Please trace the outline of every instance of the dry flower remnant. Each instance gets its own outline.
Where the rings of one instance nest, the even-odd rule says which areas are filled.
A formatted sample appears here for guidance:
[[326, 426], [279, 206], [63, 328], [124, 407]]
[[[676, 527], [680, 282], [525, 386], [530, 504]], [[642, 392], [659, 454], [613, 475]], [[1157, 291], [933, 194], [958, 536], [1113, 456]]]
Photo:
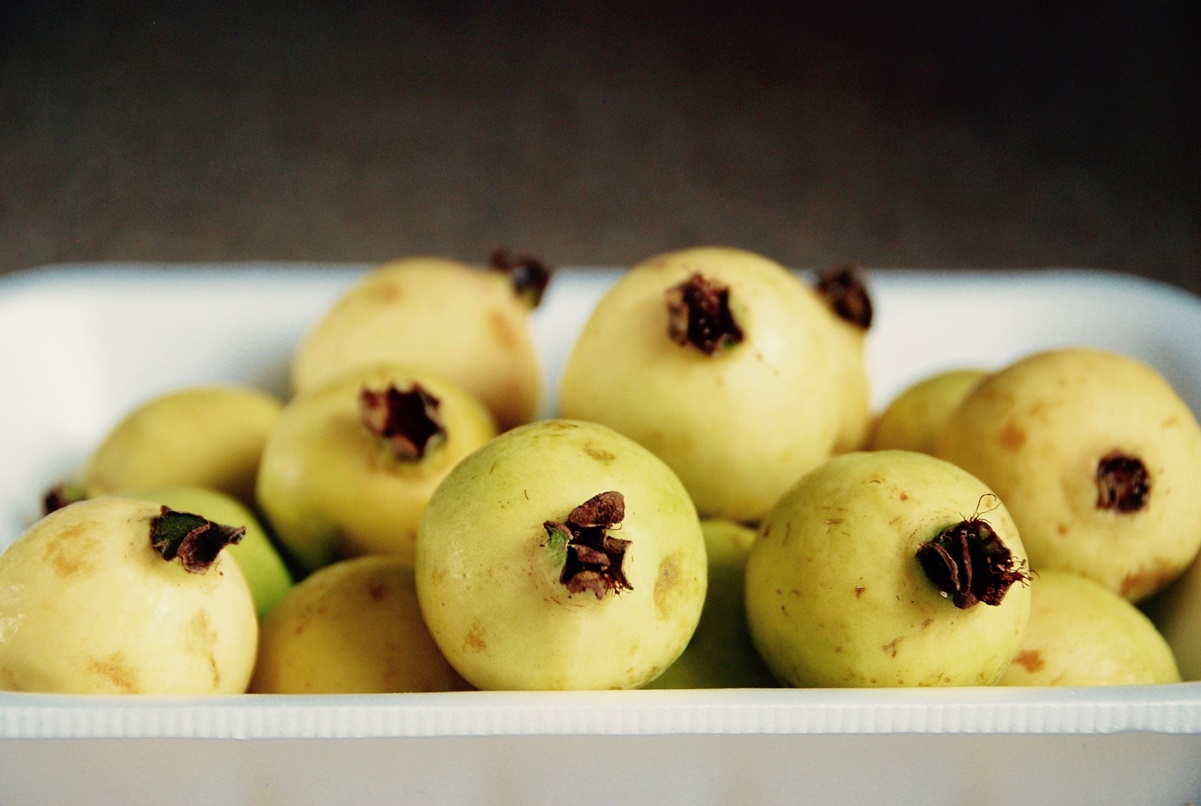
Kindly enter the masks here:
[[870, 328], [873, 317], [873, 307], [862, 272], [857, 265], [848, 264], [823, 272], [818, 278], [816, 289], [820, 295], [824, 297], [831, 308], [839, 317], [865, 331]]
[[515, 293], [524, 300], [530, 309], [538, 307], [551, 277], [551, 270], [546, 264], [536, 258], [526, 254], [513, 255], [501, 246], [493, 251], [489, 260], [489, 267], [509, 274]]
[[48, 514], [78, 501], [85, 500], [89, 497], [86, 488], [79, 484], [70, 481], [57, 484], [51, 487], [43, 496], [43, 514]]
[[216, 560], [220, 552], [226, 545], [240, 543], [246, 531], [245, 527], [226, 526], [214, 523], [198, 515], [177, 511], [162, 505], [159, 516], [151, 520], [150, 541], [152, 546], [166, 562], [178, 558], [185, 569], [192, 573], [205, 573]]
[[570, 593], [591, 592], [600, 600], [610, 591], [633, 590], [622, 569], [623, 560], [631, 541], [616, 538], [608, 534], [608, 530], [620, 525], [625, 515], [624, 496], [618, 491], [607, 491], [592, 497], [572, 510], [565, 522], [545, 521], [544, 526], [548, 536], [547, 544], [565, 554], [560, 580]]
[[1102, 458], [1098, 463], [1095, 475], [1097, 493], [1096, 508], [1106, 510], [1115, 510], [1119, 513], [1130, 513], [1139, 511], [1145, 507], [1151, 490], [1151, 478], [1144, 464], [1139, 458], [1125, 455], [1119, 452], [1113, 452]]
[[373, 390], [363, 386], [360, 395], [360, 414], [363, 424], [375, 435], [387, 441], [397, 459], [416, 462], [445, 440], [446, 434], [439, 412], [440, 400], [415, 382], [409, 389], [403, 391], [391, 384], [383, 390]]
[[744, 337], [743, 331], [734, 318], [729, 305], [730, 290], [728, 286], [712, 281], [695, 272], [685, 281], [667, 290], [666, 299], [668, 314], [668, 336], [680, 346], [691, 346], [710, 356], [724, 348], [731, 347], [741, 342]]
[[968, 609], [981, 602], [991, 606], [999, 606], [1010, 587], [1016, 582], [1026, 583], [1029, 577], [1022, 562], [1017, 560], [986, 521], [974, 516], [942, 530], [934, 539], [919, 546], [916, 556], [927, 576], [944, 595], [949, 597], [957, 608]]

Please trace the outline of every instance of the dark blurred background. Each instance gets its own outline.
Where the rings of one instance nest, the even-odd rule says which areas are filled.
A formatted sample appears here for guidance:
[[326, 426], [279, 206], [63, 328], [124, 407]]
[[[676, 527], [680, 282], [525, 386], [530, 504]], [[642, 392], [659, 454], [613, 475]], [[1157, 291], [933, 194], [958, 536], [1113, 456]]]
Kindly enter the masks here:
[[852, 261], [871, 267], [1094, 267], [1144, 274], [1201, 292], [1201, 163], [1195, 31], [1183, 2], [1107, 2], [1030, 4], [783, 2], [442, 2], [142, 3], [25, 1], [0, 5], [0, 272], [61, 261], [380, 261], [420, 252], [481, 261], [500, 243], [562, 265], [628, 264], [655, 252], [704, 242], [746, 247], [800, 268]]

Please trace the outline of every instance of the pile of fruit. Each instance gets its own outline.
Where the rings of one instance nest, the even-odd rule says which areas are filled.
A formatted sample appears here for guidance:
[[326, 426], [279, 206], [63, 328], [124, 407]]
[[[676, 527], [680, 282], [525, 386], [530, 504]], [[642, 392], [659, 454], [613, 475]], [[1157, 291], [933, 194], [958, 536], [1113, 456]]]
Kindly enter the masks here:
[[1201, 617], [1201, 424], [1164, 378], [1140, 360], [1084, 346], [1042, 351], [999, 368], [954, 368], [922, 379], [873, 412], [865, 353], [874, 311], [863, 275], [851, 266], [822, 273], [812, 282], [757, 253], [705, 246], [651, 257], [624, 272], [585, 317], [554, 392], [554, 418], [541, 418], [543, 380], [529, 322], [552, 275], [537, 259], [497, 252], [486, 268], [433, 258], [402, 259], [370, 270], [315, 321], [294, 351], [288, 400], [240, 386], [188, 387], [142, 402], [100, 441], [74, 478], [47, 493], [46, 513], [0, 555], [0, 689], [38, 692], [202, 694], [822, 686], [1105, 685], [1201, 680], [1196, 634]]

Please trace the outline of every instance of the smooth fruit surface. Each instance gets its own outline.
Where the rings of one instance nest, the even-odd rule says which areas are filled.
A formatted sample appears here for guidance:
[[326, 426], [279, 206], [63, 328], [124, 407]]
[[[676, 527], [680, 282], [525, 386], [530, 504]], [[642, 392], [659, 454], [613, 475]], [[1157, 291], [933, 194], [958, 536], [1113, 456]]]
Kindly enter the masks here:
[[106, 434], [85, 463], [80, 480], [91, 497], [125, 491], [170, 486], [199, 486], [223, 491], [252, 506], [255, 481], [264, 442], [284, 404], [277, 398], [255, 389], [237, 386], [186, 387], [153, 398], [132, 409]]
[[257, 693], [375, 693], [460, 690], [469, 688], [445, 660], [431, 638], [419, 611], [412, 567], [395, 557], [371, 556], [340, 561], [315, 572], [302, 581], [263, 619], [258, 660], [250, 690]]

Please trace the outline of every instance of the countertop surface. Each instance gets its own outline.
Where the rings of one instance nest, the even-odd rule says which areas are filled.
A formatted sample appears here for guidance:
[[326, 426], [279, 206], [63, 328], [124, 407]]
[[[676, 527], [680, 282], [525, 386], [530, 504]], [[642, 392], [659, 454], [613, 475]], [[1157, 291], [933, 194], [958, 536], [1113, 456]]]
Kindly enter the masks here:
[[870, 267], [1092, 267], [1146, 275], [1201, 293], [1201, 189], [1196, 58], [1183, 2], [1060, 4], [982, 11], [952, 3], [908, 4], [669, 2], [484, 2], [227, 4], [45, 3], [28, 0], [0, 5], [0, 273], [55, 262], [303, 260], [369, 262], [426, 252], [482, 262], [496, 245], [537, 255], [553, 265], [626, 265], [657, 252], [704, 242], [741, 246], [801, 268], [853, 262]]

